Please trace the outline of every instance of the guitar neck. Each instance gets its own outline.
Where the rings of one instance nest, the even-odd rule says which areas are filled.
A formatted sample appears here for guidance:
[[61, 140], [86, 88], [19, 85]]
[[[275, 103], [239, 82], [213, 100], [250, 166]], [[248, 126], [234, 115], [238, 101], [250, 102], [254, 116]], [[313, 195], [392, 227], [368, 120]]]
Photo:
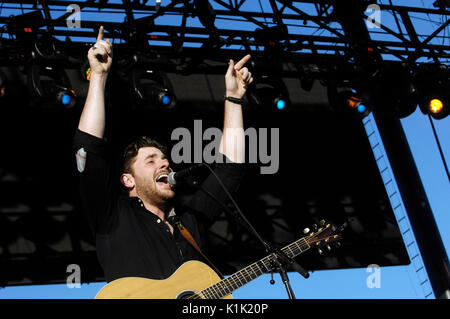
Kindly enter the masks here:
[[[274, 256], [271, 254], [248, 266], [200, 292], [203, 298], [210, 299], [219, 299], [231, 293], [251, 281], [262, 275], [263, 273], [271, 271], [273, 269], [272, 262]], [[305, 239], [302, 238], [281, 249], [289, 258], [293, 258], [307, 251], [310, 247]]]

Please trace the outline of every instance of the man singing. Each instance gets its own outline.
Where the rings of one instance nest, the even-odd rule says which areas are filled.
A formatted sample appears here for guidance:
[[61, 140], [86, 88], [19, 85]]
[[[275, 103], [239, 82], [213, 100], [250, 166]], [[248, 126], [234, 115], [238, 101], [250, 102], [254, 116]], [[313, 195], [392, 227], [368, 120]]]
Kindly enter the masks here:
[[[98, 258], [108, 282], [122, 277], [141, 277], [153, 279], [164, 279], [170, 276], [180, 265], [189, 260], [202, 258], [180, 232], [178, 221], [191, 233], [196, 243], [201, 246], [201, 229], [210, 225], [221, 212], [221, 206], [209, 196], [200, 190], [195, 192], [188, 206], [177, 206], [175, 199], [176, 195], [172, 185], [168, 183], [167, 177], [171, 170], [165, 147], [149, 137], [141, 137], [126, 147], [123, 159], [123, 169], [120, 179], [129, 196], [120, 195], [113, 186], [115, 182], [111, 156], [107, 142], [104, 138], [105, 122], [105, 87], [113, 56], [112, 46], [109, 40], [104, 40], [103, 27], [100, 28], [96, 43], [88, 52], [91, 74], [88, 94], [74, 139], [74, 148], [79, 174], [81, 202], [95, 237]], [[231, 59], [225, 76], [226, 94], [224, 109], [224, 127], [219, 152], [228, 159], [216, 164], [214, 171], [231, 193], [237, 190], [243, 173], [245, 156], [245, 139], [243, 125], [242, 107], [236, 99], [242, 99], [248, 85], [254, 80], [244, 64], [251, 58], [249, 54], [235, 64]], [[209, 175], [201, 186], [223, 203], [227, 203], [228, 198], [213, 175]]]

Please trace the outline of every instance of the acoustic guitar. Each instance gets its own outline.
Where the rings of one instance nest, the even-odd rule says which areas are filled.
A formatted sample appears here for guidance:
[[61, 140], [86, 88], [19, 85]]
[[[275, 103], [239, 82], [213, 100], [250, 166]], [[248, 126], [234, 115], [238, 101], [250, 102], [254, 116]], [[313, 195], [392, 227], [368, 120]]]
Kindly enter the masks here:
[[[98, 292], [95, 299], [222, 299], [232, 299], [231, 293], [241, 287], [265, 273], [273, 270], [275, 254], [270, 254], [260, 260], [221, 280], [214, 270], [200, 261], [188, 261], [181, 265], [169, 278], [162, 280], [157, 280], [135, 277], [120, 278], [109, 283]], [[280, 250], [288, 257], [294, 258], [312, 248], [317, 248], [321, 254], [320, 248], [326, 246], [330, 250], [329, 244], [338, 241], [341, 237], [340, 233], [344, 226], [338, 228], [321, 220], [321, 227], [314, 226], [314, 231], [285, 247]]]

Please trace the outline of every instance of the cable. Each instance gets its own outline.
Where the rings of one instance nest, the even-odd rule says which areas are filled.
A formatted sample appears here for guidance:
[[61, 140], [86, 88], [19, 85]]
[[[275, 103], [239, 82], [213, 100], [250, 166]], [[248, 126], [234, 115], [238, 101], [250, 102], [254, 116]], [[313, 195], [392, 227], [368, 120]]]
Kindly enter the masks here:
[[[292, 289], [288, 283], [288, 279], [285, 274], [286, 270], [285, 269], [280, 261], [281, 261], [287, 265], [291, 265], [294, 269], [296, 271], [305, 278], [309, 278], [309, 273], [302, 268], [295, 260], [289, 257], [281, 250], [271, 246], [268, 242], [263, 239], [247, 219], [229, 192], [220, 179], [207, 163], [201, 163], [209, 169], [212, 174], [217, 180], [229, 198], [232, 202], [239, 214], [235, 217], [240, 221], [241, 219], [245, 222], [244, 225], [253, 235], [255, 235], [265, 248], [268, 253], [272, 254], [274, 258], [273, 260], [276, 264], [278, 266], [279, 272], [282, 277], [288, 291], [293, 294]], [[225, 205], [216, 199], [216, 201], [228, 210]], [[201, 189], [209, 195], [216, 198], [202, 188]]]
[[239, 214], [239, 218], [243, 220], [244, 220], [245, 223], [244, 223], [247, 228], [252, 231], [252, 232], [264, 245], [267, 250], [269, 250], [269, 247], [267, 243], [259, 234], [254, 228], [244, 215], [232, 196], [227, 189], [223, 184], [219, 177], [218, 177], [214, 171], [208, 164], [204, 163], [202, 164], [207, 167], [210, 171], [211, 173], [216, 179], [227, 195], [235, 207]]
[[441, 158], [443, 162], [446, 173], [449, 181], [450, 181], [450, 176], [447, 164], [443, 153], [439, 139], [432, 119], [430, 115], [428, 115], [429, 120], [432, 128], [433, 133], [435, 137], [436, 141], [440, 154]]

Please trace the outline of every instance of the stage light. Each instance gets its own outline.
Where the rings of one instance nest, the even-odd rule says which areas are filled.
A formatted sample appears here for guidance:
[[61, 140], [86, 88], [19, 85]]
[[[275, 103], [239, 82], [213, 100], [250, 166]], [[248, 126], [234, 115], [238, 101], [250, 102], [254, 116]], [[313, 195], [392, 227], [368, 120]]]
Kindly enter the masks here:
[[75, 106], [77, 101], [77, 96], [74, 90], [71, 88], [70, 81], [65, 71], [62, 67], [54, 65], [42, 65], [32, 64], [28, 70], [28, 85], [31, 92], [31, 96], [35, 98], [38, 105], [42, 107], [48, 107], [61, 106], [65, 108], [71, 108]]
[[10, 34], [15, 34], [17, 40], [21, 43], [26, 43], [27, 49], [32, 47], [31, 52], [32, 58], [55, 59], [64, 59], [63, 54], [58, 50], [56, 46], [60, 41], [55, 38], [49, 32], [41, 32], [43, 27], [49, 27], [47, 21], [44, 17], [41, 10], [37, 10], [15, 16], [11, 16], [8, 20], [6, 28]]
[[162, 92], [161, 94], [160, 92], [160, 97], [162, 104], [167, 106], [171, 104], [172, 100], [172, 98], [164, 92]]
[[362, 114], [366, 113], [368, 109], [361, 99], [352, 94], [351, 96], [347, 97], [346, 102], [350, 108], [361, 114]]
[[56, 41], [57, 40], [48, 34], [37, 34], [35, 38], [34, 45], [33, 55], [39, 56], [41, 58], [47, 59], [58, 58], [57, 50], [55, 45]]
[[357, 106], [357, 110], [360, 114], [364, 114], [367, 110], [367, 107], [363, 104], [359, 104], [358, 108]]
[[363, 118], [371, 113], [371, 105], [369, 93], [361, 87], [359, 92], [350, 86], [350, 81], [343, 81], [339, 83], [333, 81], [329, 81], [327, 85], [327, 91], [329, 102], [332, 107], [337, 113], [352, 116], [359, 118]]
[[441, 112], [443, 108], [443, 102], [441, 100], [437, 99], [432, 99], [429, 103], [429, 109], [431, 112], [436, 114]]
[[419, 101], [419, 106], [423, 114], [429, 115], [436, 119], [442, 119], [449, 115], [450, 111], [450, 73], [446, 66], [423, 66], [418, 71], [416, 75], [416, 81], [418, 86], [420, 98]]
[[12, 34], [16, 34], [17, 39], [20, 40], [32, 41], [36, 33], [34, 32], [47, 25], [40, 9], [19, 15], [12, 16], [8, 19], [7, 26], [7, 30]]
[[0, 70], [0, 98], [4, 98], [6, 96], [7, 90], [7, 78], [4, 73]]
[[71, 102], [71, 98], [70, 95], [69, 95], [65, 93], [61, 93], [63, 94], [61, 100], [62, 104], [66, 105], [70, 103]]
[[346, 101], [349, 107], [353, 109], [358, 108], [361, 103], [360, 99], [354, 96], [350, 96], [348, 97], [347, 97]]
[[67, 108], [69, 108], [73, 107], [76, 103], [76, 99], [77, 97], [74, 90], [60, 87], [57, 93], [57, 102]]
[[288, 91], [282, 79], [281, 78], [264, 76], [260, 77], [257, 76], [252, 84], [248, 87], [246, 95], [248, 100], [252, 106], [260, 109], [271, 110], [275, 110], [282, 111], [288, 109], [290, 105]]
[[404, 118], [412, 114], [417, 108], [419, 100], [418, 92], [411, 69], [406, 65], [398, 63], [384, 64], [380, 69], [380, 75], [378, 81], [379, 93], [378, 98], [377, 109], [396, 118]]
[[277, 109], [282, 110], [285, 108], [286, 104], [287, 103], [283, 100], [278, 98], [276, 100], [276, 105]]
[[148, 68], [138, 67], [134, 67], [131, 72], [131, 82], [134, 99], [136, 103], [145, 107], [155, 107], [172, 108], [176, 106], [176, 98], [173, 92], [171, 84], [166, 75], [162, 72]]
[[363, 100], [357, 93], [352, 90], [350, 91], [346, 91], [343, 93], [341, 93], [344, 98], [348, 108], [352, 110], [358, 114], [364, 117], [368, 115], [370, 112], [370, 108], [366, 105], [366, 101]]
[[438, 94], [430, 95], [426, 100], [425, 104], [426, 108], [424, 106], [425, 111], [424, 113], [429, 115], [436, 119], [440, 119], [444, 118], [449, 115], [450, 111], [450, 99], [447, 92], [447, 94]]

